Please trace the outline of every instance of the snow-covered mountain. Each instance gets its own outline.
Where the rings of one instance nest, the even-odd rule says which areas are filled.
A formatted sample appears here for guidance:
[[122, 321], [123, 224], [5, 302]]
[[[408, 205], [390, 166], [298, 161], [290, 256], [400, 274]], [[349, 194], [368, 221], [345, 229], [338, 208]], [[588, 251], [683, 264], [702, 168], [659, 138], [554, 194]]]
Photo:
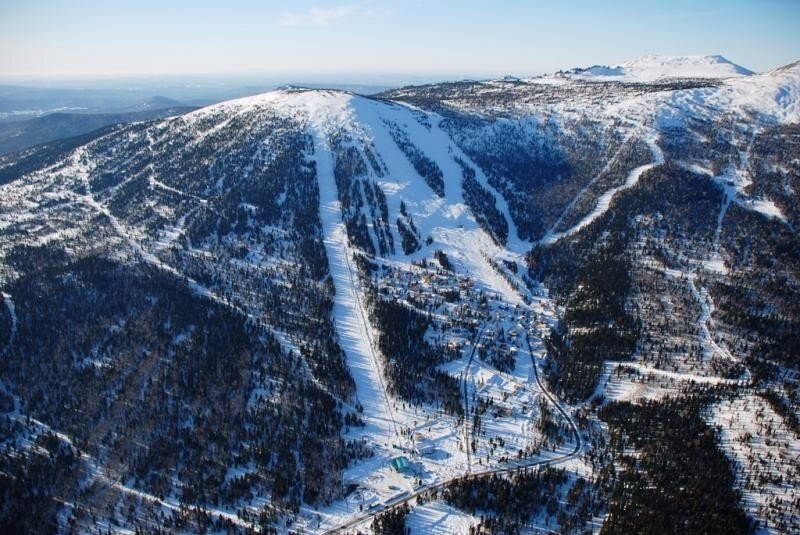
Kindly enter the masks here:
[[685, 78], [723, 79], [753, 75], [752, 71], [738, 65], [719, 55], [697, 56], [668, 56], [646, 55], [636, 59], [624, 62], [618, 65], [610, 66], [597, 65], [586, 68], [577, 68], [567, 71], [568, 75], [575, 78], [591, 80], [638, 82], [652, 82], [671, 79]]
[[[437, 522], [447, 532], [468, 532], [471, 525], [512, 532], [520, 523], [577, 532], [605, 518], [610, 530], [640, 531], [644, 496], [667, 501], [657, 522], [705, 532], [713, 508], [715, 528], [737, 531], [755, 517], [768, 529], [794, 529], [798, 482], [796, 413], [800, 316], [800, 204], [800, 72], [796, 64], [757, 76], [715, 56], [698, 58], [643, 58], [620, 66], [539, 78], [450, 83], [402, 88], [369, 98], [342, 91], [286, 89], [226, 102], [176, 117], [115, 127], [69, 143], [40, 147], [0, 159], [0, 438], [3, 518], [35, 518], [56, 530], [150, 529], [324, 531], [404, 524], [421, 533]], [[781, 435], [778, 446], [762, 448], [767, 423]], [[503, 491], [516, 513], [486, 498]], [[761, 419], [738, 425], [756, 405]], [[756, 438], [746, 451], [737, 445], [747, 433]], [[764, 476], [771, 482], [759, 492], [749, 490]], [[682, 477], [662, 477], [667, 464]], [[758, 459], [773, 458], [766, 473]], [[704, 437], [686, 445], [680, 436]], [[674, 510], [695, 511], [678, 520]]]

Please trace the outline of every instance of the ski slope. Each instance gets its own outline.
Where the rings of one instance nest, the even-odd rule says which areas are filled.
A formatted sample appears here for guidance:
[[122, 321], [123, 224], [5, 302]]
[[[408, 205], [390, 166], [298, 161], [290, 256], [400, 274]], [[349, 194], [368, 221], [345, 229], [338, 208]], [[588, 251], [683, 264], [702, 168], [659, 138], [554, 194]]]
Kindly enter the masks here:
[[16, 335], [17, 327], [17, 319], [15, 307], [12, 296], [4, 292], [0, 292], [0, 296], [2, 296], [5, 305], [8, 311], [10, 319], [10, 329], [9, 338], [5, 346], [2, 351], [2, 355], [6, 353], [13, 343]]
[[651, 130], [644, 138], [652, 154], [653, 162], [637, 167], [630, 172], [622, 185], [609, 189], [598, 198], [594, 209], [582, 219], [572, 227], [562, 232], [556, 232], [555, 229], [561, 218], [556, 223], [539, 242], [545, 245], [550, 245], [563, 238], [568, 237], [580, 231], [608, 211], [612, 201], [618, 192], [634, 187], [644, 173], [664, 163], [664, 154], [657, 142], [657, 133]]
[[332, 155], [323, 132], [315, 128], [315, 155], [320, 193], [320, 217], [323, 227], [324, 242], [335, 290], [333, 317], [340, 344], [346, 355], [348, 364], [356, 385], [357, 398], [364, 410], [363, 417], [367, 425], [363, 432], [372, 438], [381, 437], [387, 447], [397, 434], [397, 427], [377, 356], [373, 347], [370, 329], [356, 285], [356, 276], [352, 270], [348, 256], [352, 254], [348, 242], [333, 174]]

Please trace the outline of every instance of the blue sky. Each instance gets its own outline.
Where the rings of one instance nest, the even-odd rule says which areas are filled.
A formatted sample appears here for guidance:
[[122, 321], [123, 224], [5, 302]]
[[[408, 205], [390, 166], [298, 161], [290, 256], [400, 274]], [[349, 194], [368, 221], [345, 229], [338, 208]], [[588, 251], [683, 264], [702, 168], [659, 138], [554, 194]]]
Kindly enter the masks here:
[[212, 74], [253, 73], [326, 76], [364, 82], [388, 74], [452, 77], [461, 76], [528, 75], [599, 63], [611, 64], [646, 54], [718, 54], [758, 72], [800, 59], [800, 0], [586, 1], [355, 0], [286, 2], [234, 0], [212, 2], [208, 0], [0, 0], [0, 76], [80, 76], [207, 73]]

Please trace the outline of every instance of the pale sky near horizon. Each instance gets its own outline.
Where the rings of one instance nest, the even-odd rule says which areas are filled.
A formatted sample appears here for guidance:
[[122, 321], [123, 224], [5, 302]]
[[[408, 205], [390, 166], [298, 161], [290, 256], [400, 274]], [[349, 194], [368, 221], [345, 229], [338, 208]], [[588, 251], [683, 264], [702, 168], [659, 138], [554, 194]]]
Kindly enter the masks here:
[[617, 1], [583, 0], [550, 1], [396, 0], [302, 0], [293, 2], [230, 0], [224, 2], [161, 0], [0, 0], [0, 76], [50, 77], [259, 73], [274, 74], [347, 76], [365, 82], [380, 74], [450, 75], [487, 76], [506, 74], [527, 75], [592, 64], [613, 64], [645, 54], [681, 55], [718, 54], [755, 71], [763, 71], [800, 59], [800, 0]]

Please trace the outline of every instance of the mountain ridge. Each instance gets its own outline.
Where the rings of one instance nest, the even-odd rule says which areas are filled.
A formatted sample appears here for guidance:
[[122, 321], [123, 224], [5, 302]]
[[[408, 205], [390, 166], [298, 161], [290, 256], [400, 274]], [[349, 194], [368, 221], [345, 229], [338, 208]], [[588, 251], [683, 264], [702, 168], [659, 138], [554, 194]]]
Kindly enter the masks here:
[[566, 71], [567, 74], [581, 79], [631, 81], [645, 83], [677, 78], [702, 78], [721, 79], [754, 75], [753, 71], [740, 66], [719, 55], [695, 56], [671, 56], [645, 55], [635, 59], [611, 66], [596, 65], [588, 68], [576, 68]]

